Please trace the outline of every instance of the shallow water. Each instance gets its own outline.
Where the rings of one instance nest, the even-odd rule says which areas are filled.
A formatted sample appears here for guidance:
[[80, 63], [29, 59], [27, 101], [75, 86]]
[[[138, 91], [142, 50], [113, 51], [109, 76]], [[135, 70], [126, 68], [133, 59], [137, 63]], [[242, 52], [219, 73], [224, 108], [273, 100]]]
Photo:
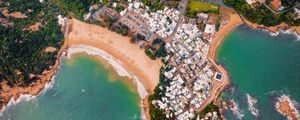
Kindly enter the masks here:
[[[61, 67], [55, 79], [55, 84], [48, 90], [32, 100], [28, 101], [23, 101], [8, 108], [0, 118], [2, 120], [77, 120], [131, 120], [140, 119], [141, 112], [140, 111], [140, 99], [137, 92], [128, 87], [128, 82], [125, 82], [118, 77], [110, 77], [113, 71], [107, 69], [102, 65], [99, 62], [96, 58], [82, 54], [76, 55], [70, 59], [64, 60], [63, 59]], [[109, 80], [112, 78], [118, 80]]]
[[[238, 105], [244, 115], [244, 119], [250, 120], [251, 119], [278, 120], [286, 119], [278, 113], [274, 107], [278, 97], [284, 94], [288, 95], [297, 102], [300, 102], [300, 49], [300, 42], [295, 35], [287, 34], [280, 34], [275, 37], [271, 36], [269, 33], [262, 30], [253, 30], [245, 26], [240, 26], [232, 31], [225, 39], [218, 52], [217, 59], [218, 63], [224, 64], [230, 75], [230, 79], [233, 85], [225, 91], [222, 96], [226, 101], [233, 99]], [[256, 98], [258, 103], [254, 106], [260, 111], [258, 117], [253, 116], [248, 109], [247, 97], [246, 94]], [[231, 120], [237, 118], [229, 109], [224, 111], [226, 117]]]

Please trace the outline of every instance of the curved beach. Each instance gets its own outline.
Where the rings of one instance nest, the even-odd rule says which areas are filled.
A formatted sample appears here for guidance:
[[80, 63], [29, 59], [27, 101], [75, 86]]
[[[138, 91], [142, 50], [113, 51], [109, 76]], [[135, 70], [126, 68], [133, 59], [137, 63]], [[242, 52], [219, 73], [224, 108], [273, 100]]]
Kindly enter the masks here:
[[[229, 76], [225, 68], [222, 66], [216, 63], [216, 53], [218, 49], [218, 48], [222, 42], [224, 37], [233, 29], [238, 26], [242, 24], [243, 24], [243, 22], [239, 15], [233, 10], [228, 8], [222, 7], [221, 8], [222, 14], [223, 14], [230, 17], [229, 18], [227, 22], [215, 35], [211, 43], [210, 48], [208, 54], [208, 59], [212, 64], [216, 70], [218, 72], [222, 73], [224, 76], [224, 78], [221, 84], [218, 84], [218, 86], [214, 87], [212, 98], [215, 102], [216, 101], [219, 95], [225, 88], [229, 83]], [[208, 102], [207, 104], [209, 104]]]
[[[114, 57], [123, 68], [138, 79], [142, 84], [147, 92], [151, 95], [159, 81], [159, 76], [160, 72], [159, 71], [162, 64], [159, 59], [154, 61], [148, 58], [144, 52], [144, 50], [137, 47], [137, 45], [130, 43], [130, 38], [120, 35], [100, 26], [89, 24], [79, 21], [75, 19], [71, 19], [69, 22], [69, 27], [70, 31], [66, 39], [68, 43], [69, 47], [81, 45], [89, 46], [97, 48], [102, 50]], [[142, 95], [144, 112], [146, 113], [146, 117], [149, 119], [149, 115], [148, 102], [147, 96]]]
[[74, 19], [69, 20], [70, 24], [70, 31], [66, 39], [70, 48], [75, 45], [85, 45], [94, 47], [103, 50], [109, 54], [113, 56], [121, 62], [123, 67], [127, 70], [135, 74], [141, 81], [145, 87], [148, 92], [151, 93], [159, 82], [158, 77], [159, 79], [159, 70], [162, 64], [159, 60], [154, 61], [149, 59], [145, 54], [143, 50], [137, 47], [137, 45], [130, 43], [130, 38], [122, 36], [107, 29], [96, 25], [88, 24]]

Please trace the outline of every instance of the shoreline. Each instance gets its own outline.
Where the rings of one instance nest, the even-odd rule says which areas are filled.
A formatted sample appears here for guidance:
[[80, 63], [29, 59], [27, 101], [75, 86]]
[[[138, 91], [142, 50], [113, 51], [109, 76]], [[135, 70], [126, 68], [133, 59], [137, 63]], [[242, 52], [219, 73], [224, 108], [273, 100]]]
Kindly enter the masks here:
[[[79, 21], [75, 19], [70, 19], [67, 24], [67, 31], [70, 26], [71, 30], [65, 33], [65, 40], [63, 45], [59, 51], [58, 56], [59, 56], [56, 61], [49, 71], [44, 71], [42, 76], [40, 80], [25, 88], [17, 87], [9, 88], [8, 92], [13, 95], [7, 97], [6, 103], [2, 105], [0, 113], [6, 110], [7, 107], [14, 103], [17, 103], [23, 100], [29, 100], [34, 98], [47, 88], [48, 84], [53, 84], [55, 75], [59, 69], [61, 59], [63, 55], [63, 52], [68, 51], [68, 46], [83, 45], [101, 49], [102, 50], [101, 55], [108, 59], [114, 58], [118, 59], [115, 62], [109, 61], [114, 68], [117, 67], [116, 72], [121, 76], [126, 76], [130, 75], [127, 70], [133, 73], [134, 76], [129, 76], [137, 85], [138, 91], [141, 98], [141, 114], [143, 119], [150, 119], [149, 109], [148, 100], [148, 94], [143, 94], [146, 92], [152, 94], [155, 88], [159, 81], [159, 71], [162, 64], [159, 60], [153, 61], [148, 58], [145, 54], [143, 50], [139, 48], [134, 44], [130, 43], [130, 38], [128, 37], [122, 36], [107, 29], [99, 26], [86, 23]], [[87, 32], [79, 32], [85, 35], [78, 35], [78, 32], [85, 29], [89, 29], [89, 31], [85, 30]], [[135, 55], [128, 53], [128, 50], [134, 50]], [[13, 90], [25, 89], [25, 92], [19, 91], [15, 91]], [[127, 47], [120, 48], [120, 44]], [[122, 66], [125, 69], [118, 69]], [[115, 44], [115, 43], [119, 42], [119, 44]], [[107, 51], [107, 54], [103, 53]], [[122, 65], [116, 65], [121, 63]], [[3, 96], [3, 93], [0, 94]]]
[[278, 35], [279, 32], [282, 32], [294, 34], [299, 38], [300, 38], [300, 26], [291, 26], [285, 23], [282, 23], [278, 25], [274, 26], [269, 26], [269, 27], [259, 24], [250, 22], [250, 21], [245, 18], [241, 16], [242, 21], [243, 19], [244, 24], [248, 26], [253, 29], [260, 29], [268, 31], [273, 36], [274, 34], [274, 36]]
[[12, 87], [12, 88], [7, 85], [7, 82], [2, 82], [1, 84], [2, 90], [0, 93], [1, 100], [2, 104], [0, 104], [0, 117], [4, 111], [9, 107], [14, 104], [16, 104], [23, 100], [28, 100], [33, 99], [37, 96], [41, 94], [47, 88], [51, 87], [54, 82], [54, 79], [60, 67], [62, 56], [64, 55], [64, 51], [66, 50], [68, 45], [67, 44], [66, 40], [65, 40], [60, 50], [58, 51], [57, 58], [54, 65], [49, 67], [51, 69], [49, 70], [44, 70], [40, 76], [39, 74], [39, 78], [41, 78], [35, 82], [31, 84], [27, 87], [22, 87], [16, 86]]
[[225, 37], [235, 28], [243, 24], [248, 26], [253, 29], [261, 29], [265, 31], [270, 33], [272, 36], [276, 36], [280, 33], [287, 34], [291, 34], [295, 35], [299, 40], [300, 38], [300, 26], [288, 26], [287, 24], [283, 23], [279, 25], [275, 26], [268, 27], [254, 23], [252, 23], [241, 16], [234, 10], [230, 8], [224, 8], [229, 10], [227, 11], [233, 10], [234, 12], [230, 14], [230, 19], [215, 35], [212, 41], [209, 51], [208, 58], [218, 71], [224, 74], [224, 81], [217, 91], [213, 102], [219, 106], [220, 108], [219, 110], [223, 119], [227, 119], [223, 116], [222, 111], [222, 105], [220, 106], [216, 103], [219, 96], [224, 90], [226, 86], [230, 84], [230, 80], [229, 75], [225, 67], [222, 65], [217, 64], [216, 58], [217, 58], [216, 54]]
[[[58, 53], [58, 57], [54, 65], [50, 67], [50, 70], [44, 71], [39, 80], [28, 87], [24, 88], [20, 87], [7, 88], [6, 82], [0, 84], [6, 89], [0, 93], [0, 97], [4, 97], [5, 101], [1, 106], [0, 115], [8, 107], [13, 104], [15, 104], [23, 100], [28, 100], [33, 99], [40, 94], [55, 82], [55, 76], [59, 69], [62, 55], [63, 57], [63, 52], [68, 51], [68, 55], [77, 54], [75, 53], [84, 52], [93, 56], [99, 56], [112, 66], [119, 76], [127, 76], [136, 84], [138, 92], [141, 98], [142, 113], [146, 113], [146, 118], [149, 119], [150, 117], [148, 101], [148, 95], [153, 93], [153, 91], [159, 81], [159, 68], [155, 71], [154, 69], [163, 65], [158, 60], [150, 62], [151, 63], [139, 62], [142, 60], [136, 60], [132, 58], [138, 57], [136, 59], [143, 58], [150, 60], [144, 53], [143, 49], [139, 49], [136, 45], [129, 42], [130, 37], [125, 37], [96, 25], [89, 24], [70, 18], [72, 30], [70, 32], [71, 36], [66, 36], [64, 43]], [[212, 94], [212, 101], [215, 103], [224, 89], [230, 82], [229, 74], [224, 66], [220, 65], [216, 62], [216, 54], [225, 37], [236, 27], [243, 24], [247, 25], [254, 29], [258, 28], [275, 33], [284, 30], [291, 30], [300, 36], [300, 26], [289, 26], [284, 23], [280, 24], [280, 25], [268, 27], [251, 22], [240, 16], [235, 12], [230, 14], [230, 18], [226, 24], [216, 33], [211, 43], [208, 55], [208, 59], [213, 65], [216, 70], [224, 75], [223, 83], [215, 89]], [[133, 51], [138, 51], [138, 54], [129, 55], [125, 54], [129, 48]], [[151, 67], [155, 72], [147, 71], [146, 67], [155, 65], [155, 67]], [[119, 48], [118, 45], [126, 43], [127, 42], [125, 46], [130, 46], [127, 48]], [[142, 68], [136, 67], [140, 65], [144, 65]], [[157, 76], [157, 78], [153, 80], [153, 76]], [[89, 27], [90, 31], [86, 31]], [[72, 46], [71, 47], [67, 49], [68, 46]], [[203, 108], [207, 107], [205, 104]], [[231, 9], [227, 10], [231, 12]]]
[[[54, 83], [55, 83], [55, 80], [56, 74], [54, 75], [53, 76], [49, 82], [46, 82], [43, 89], [41, 89], [37, 95], [29, 94], [28, 93], [22, 94], [19, 95], [18, 98], [15, 98], [14, 96], [10, 98], [9, 102], [4, 106], [2, 108], [0, 111], [0, 116], [2, 115], [4, 111], [12, 105], [15, 105], [23, 101], [29, 101], [36, 98], [37, 97], [47, 91], [47, 90], [52, 88]], [[60, 67], [59, 65], [57, 72], [59, 71]]]
[[[132, 75], [133, 74], [132, 78], [133, 82], [139, 80], [139, 82], [136, 82], [138, 91], [141, 91], [141, 87], [139, 88], [138, 86], [143, 86], [144, 89], [142, 91], [149, 93], [149, 94], [153, 94], [155, 88], [159, 81], [159, 71], [162, 64], [159, 60], [152, 60], [144, 53], [144, 49], [138, 48], [136, 44], [130, 43], [130, 37], [120, 35], [105, 28], [95, 25], [82, 22], [75, 19], [70, 19], [70, 25], [71, 31], [68, 36], [68, 41], [70, 46], [83, 45], [92, 47], [103, 50], [112, 57], [116, 59], [118, 63], [121, 63], [121, 66]], [[142, 110], [141, 114], [143, 119], [150, 119], [149, 107], [148, 102], [148, 95], [144, 94], [141, 100], [141, 110]]]
[[69, 59], [72, 55], [80, 53], [85, 53], [92, 56], [99, 57], [105, 60], [106, 64], [107, 63], [117, 72], [118, 76], [124, 77], [128, 77], [129, 79], [133, 80], [134, 84], [136, 84], [137, 88], [137, 91], [141, 99], [144, 99], [148, 94], [148, 93], [143, 85], [138, 78], [134, 74], [129, 71], [126, 70], [122, 65], [123, 63], [117, 59], [110, 55], [106, 52], [100, 49], [93, 47], [85, 45], [74, 45], [70, 47], [69, 48], [67, 51], [67, 58]]
[[128, 77], [134, 83], [137, 88], [137, 91], [141, 99], [141, 105], [140, 103], [141, 111], [141, 118], [145, 119], [146, 118], [144, 109], [145, 107], [143, 101], [148, 98], [147, 97], [149, 94], [146, 90], [144, 86], [140, 81], [138, 77], [129, 71], [126, 70], [122, 65], [123, 63], [117, 59], [110, 55], [106, 52], [100, 49], [93, 47], [85, 45], [74, 45], [70, 47], [69, 48], [67, 51], [67, 58], [70, 59], [71, 57], [72, 56], [79, 53], [85, 53], [92, 56], [97, 57], [98, 57], [105, 60], [105, 65], [106, 63], [109, 64], [111, 68], [112, 67], [117, 74], [119, 76], [124, 77]]
[[223, 73], [224, 77], [222, 84], [216, 89], [213, 100], [214, 103], [216, 103], [219, 96], [226, 86], [230, 84], [229, 75], [225, 67], [217, 63], [216, 59], [216, 55], [218, 50], [220, 46], [224, 40], [224, 37], [228, 35], [233, 29], [243, 24], [243, 22], [240, 18], [238, 14], [233, 10], [229, 8], [222, 8], [225, 13], [223, 13], [229, 15], [229, 19], [227, 23], [216, 33], [212, 40], [208, 54], [208, 59], [213, 65], [217, 72]]

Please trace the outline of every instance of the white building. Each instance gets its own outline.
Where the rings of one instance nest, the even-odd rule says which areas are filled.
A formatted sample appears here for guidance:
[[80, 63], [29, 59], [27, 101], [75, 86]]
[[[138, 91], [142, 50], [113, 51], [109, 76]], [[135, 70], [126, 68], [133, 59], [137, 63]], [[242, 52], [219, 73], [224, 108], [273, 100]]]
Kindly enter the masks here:
[[250, 5], [251, 5], [256, 2], [258, 1], [255, 0], [246, 0], [246, 2]]
[[206, 23], [205, 31], [203, 32], [210, 34], [214, 34], [215, 32], [215, 28], [216, 30], [215, 25], [207, 24]]

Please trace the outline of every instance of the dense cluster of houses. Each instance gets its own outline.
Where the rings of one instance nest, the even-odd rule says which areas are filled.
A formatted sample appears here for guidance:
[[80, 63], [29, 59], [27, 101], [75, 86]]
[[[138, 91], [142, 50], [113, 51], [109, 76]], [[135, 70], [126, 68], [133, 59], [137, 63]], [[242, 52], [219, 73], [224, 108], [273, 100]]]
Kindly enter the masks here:
[[181, 13], [177, 10], [173, 9], [168, 9], [167, 7], [163, 10], [159, 10], [156, 12], [151, 12], [150, 14], [146, 13], [143, 15], [149, 22], [150, 30], [153, 32], [157, 33], [161, 38], [165, 38], [169, 36], [174, 32], [175, 26], [176, 26], [179, 19], [179, 14]]
[[[152, 101], [152, 104], [163, 110], [167, 118], [188, 119], [194, 118], [202, 105], [210, 95], [209, 92], [213, 86], [212, 80], [216, 72], [212, 68], [212, 64], [208, 61], [207, 56], [211, 39], [215, 32], [215, 25], [208, 23], [208, 14], [203, 13], [199, 13], [198, 21], [205, 24], [205, 30], [200, 31], [196, 24], [187, 23], [179, 25], [178, 29], [175, 32], [175, 28], [178, 23], [180, 14], [178, 10], [166, 8], [163, 10], [159, 10], [155, 12], [149, 12], [148, 7], [143, 5], [143, 3], [136, 1], [129, 1], [127, 8], [119, 13], [120, 17], [118, 21], [127, 26], [132, 33], [144, 36], [146, 41], [148, 41], [157, 37], [164, 38], [174, 35], [172, 40], [166, 42], [165, 48], [168, 54], [164, 59], [167, 64], [165, 66], [171, 69], [163, 73], [166, 79], [170, 84], [166, 86], [160, 86], [160, 88], [165, 87], [164, 96], [159, 100]], [[214, 113], [210, 116], [213, 117]]]
[[209, 91], [212, 87], [212, 79], [214, 74], [211, 63], [206, 58], [209, 46], [209, 42], [202, 39], [203, 32], [199, 31], [196, 25], [188, 24], [182, 24], [178, 29], [173, 40], [165, 44], [168, 55], [165, 59], [168, 64], [166, 65], [172, 69], [163, 73], [170, 82], [170, 86], [166, 86], [165, 96], [160, 100], [156, 100], [152, 102], [154, 104], [165, 111], [167, 117], [177, 116], [178, 119], [190, 119], [195, 116], [195, 112], [209, 96]]
[[156, 33], [159, 37], [164, 38], [168, 37], [169, 36], [173, 33], [175, 27], [179, 19], [179, 11], [174, 9], [164, 8], [164, 10], [159, 10], [155, 12], [149, 12], [149, 11], [148, 7], [143, 5], [143, 3], [136, 1], [132, 2], [129, 2], [128, 7], [128, 8], [123, 11], [120, 12], [121, 15], [128, 14], [129, 11], [133, 12], [129, 14], [135, 13], [145, 21], [147, 21], [143, 24], [148, 26], [147, 31], [151, 32], [152, 33]]
[[300, 19], [300, 8], [294, 8], [294, 20], [296, 20]]
[[[246, 0], [247, 4], [248, 4], [253, 7], [253, 4], [257, 3], [265, 5], [267, 8], [274, 12], [280, 13], [279, 12], [285, 11], [286, 7], [282, 5], [284, 4], [283, 3], [282, 0], [269, 0], [271, 1], [263, 0]], [[300, 7], [297, 4], [299, 4], [299, 1], [294, 7], [292, 7], [293, 18], [294, 20], [298, 20], [300, 17], [300, 9], [299, 11]], [[269, 2], [269, 6], [268, 3], [265, 2]]]

